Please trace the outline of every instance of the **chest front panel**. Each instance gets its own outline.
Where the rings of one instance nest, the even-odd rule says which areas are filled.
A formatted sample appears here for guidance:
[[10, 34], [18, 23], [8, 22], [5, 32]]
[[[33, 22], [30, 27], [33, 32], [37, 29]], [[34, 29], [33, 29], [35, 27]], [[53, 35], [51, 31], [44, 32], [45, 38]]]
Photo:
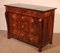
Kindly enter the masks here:
[[9, 13], [8, 20], [9, 18], [9, 27], [10, 33], [11, 33], [13, 37], [18, 38], [23, 41], [31, 44], [37, 46], [38, 42], [39, 44], [38, 40], [39, 42], [39, 37], [37, 31], [38, 33], [38, 28], [37, 30], [38, 26], [35, 26], [39, 23], [36, 23], [40, 20], [38, 19], [36, 19], [36, 18], [24, 15], [12, 13]]

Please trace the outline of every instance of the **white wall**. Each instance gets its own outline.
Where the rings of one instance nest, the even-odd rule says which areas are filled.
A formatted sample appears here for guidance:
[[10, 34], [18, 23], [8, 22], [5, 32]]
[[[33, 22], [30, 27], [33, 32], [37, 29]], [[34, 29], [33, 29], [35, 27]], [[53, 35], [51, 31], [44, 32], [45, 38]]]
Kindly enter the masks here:
[[57, 8], [55, 16], [54, 27], [54, 33], [60, 33], [60, 27], [59, 29], [60, 25], [60, 22], [59, 24], [60, 18], [60, 5], [59, 7], [60, 3], [60, 0], [0, 0], [0, 30], [7, 30], [6, 22], [4, 14], [5, 12], [5, 7], [3, 5], [7, 4], [18, 3], [23, 3], [30, 4], [43, 6], [56, 7]]

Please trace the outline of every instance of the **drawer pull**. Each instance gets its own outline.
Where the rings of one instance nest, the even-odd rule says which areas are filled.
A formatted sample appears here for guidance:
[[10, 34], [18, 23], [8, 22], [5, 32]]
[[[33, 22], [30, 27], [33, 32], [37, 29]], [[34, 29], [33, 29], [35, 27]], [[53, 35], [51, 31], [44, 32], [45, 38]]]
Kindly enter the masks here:
[[22, 29], [24, 27], [22, 24]]
[[23, 19], [24, 19], [23, 15], [22, 18]]
[[31, 21], [34, 22], [33, 18]]
[[39, 19], [40, 23], [42, 20], [43, 19]]
[[24, 36], [24, 34], [21, 35]]

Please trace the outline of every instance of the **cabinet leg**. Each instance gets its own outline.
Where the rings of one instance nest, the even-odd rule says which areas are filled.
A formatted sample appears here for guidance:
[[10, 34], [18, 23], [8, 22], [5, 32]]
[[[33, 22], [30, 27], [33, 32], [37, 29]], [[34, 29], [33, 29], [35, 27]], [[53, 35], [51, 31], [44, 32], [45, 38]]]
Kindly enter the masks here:
[[48, 43], [52, 44], [52, 40]]
[[38, 48], [38, 51], [41, 52], [42, 50], [42, 48]]
[[40, 44], [38, 50], [40, 53], [42, 50], [42, 46]]
[[9, 35], [6, 37], [9, 39], [12, 37]]

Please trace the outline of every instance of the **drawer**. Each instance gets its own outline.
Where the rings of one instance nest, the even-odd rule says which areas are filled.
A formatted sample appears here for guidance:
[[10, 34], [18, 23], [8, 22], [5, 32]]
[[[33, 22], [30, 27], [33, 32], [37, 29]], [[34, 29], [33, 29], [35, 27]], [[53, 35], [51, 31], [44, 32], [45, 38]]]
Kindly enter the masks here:
[[39, 42], [39, 37], [37, 35], [31, 34], [30, 34], [26, 32], [27, 33], [24, 33], [22, 37], [22, 41], [26, 42], [33, 45], [37, 45]]
[[37, 17], [37, 12], [36, 11], [24, 9], [23, 12], [24, 15], [33, 16], [33, 17]]
[[32, 10], [25, 9], [13, 7], [6, 7], [6, 11], [8, 12], [21, 14], [29, 16], [32, 16], [37, 17], [37, 12]]
[[13, 7], [6, 7], [6, 11], [8, 12], [15, 13], [23, 14], [22, 9]]

